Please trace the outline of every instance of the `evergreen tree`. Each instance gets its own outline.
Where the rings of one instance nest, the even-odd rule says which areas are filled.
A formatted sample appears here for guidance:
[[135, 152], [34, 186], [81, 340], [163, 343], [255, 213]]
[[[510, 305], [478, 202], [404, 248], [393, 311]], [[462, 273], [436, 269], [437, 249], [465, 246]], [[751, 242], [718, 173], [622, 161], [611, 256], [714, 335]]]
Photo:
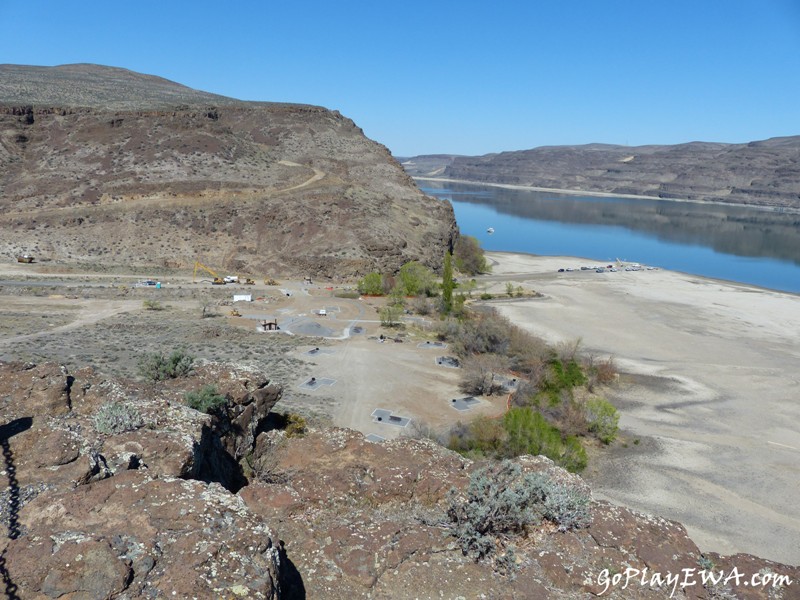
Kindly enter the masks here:
[[442, 289], [442, 305], [444, 314], [449, 314], [452, 309], [452, 295], [454, 286], [453, 279], [452, 256], [450, 252], [446, 252], [444, 259]]

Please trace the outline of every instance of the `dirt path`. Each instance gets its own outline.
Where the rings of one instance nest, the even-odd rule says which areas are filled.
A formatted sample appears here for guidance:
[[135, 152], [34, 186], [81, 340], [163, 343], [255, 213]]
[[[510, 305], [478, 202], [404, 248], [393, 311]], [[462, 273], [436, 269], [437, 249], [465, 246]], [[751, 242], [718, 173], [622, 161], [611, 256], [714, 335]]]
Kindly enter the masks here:
[[[48, 336], [73, 330], [100, 322], [120, 314], [142, 309], [142, 301], [81, 300], [75, 319], [64, 325], [51, 328], [34, 333], [5, 337], [0, 340], [0, 347], [7, 346], [13, 343]], [[63, 304], [64, 299], [53, 299], [52, 303]]]
[[[314, 167], [311, 167], [314, 173], [309, 179], [300, 184], [291, 187], [276, 191], [275, 193], [283, 193], [303, 188], [308, 186], [320, 180], [326, 176], [325, 172]], [[295, 167], [306, 167], [298, 163], [291, 162], [291, 161], [282, 160], [278, 162], [284, 165]]]
[[[303, 182], [286, 188], [270, 189], [259, 187], [234, 187], [218, 190], [203, 190], [196, 193], [184, 194], [149, 194], [140, 197], [108, 201], [97, 204], [80, 204], [37, 211], [37, 217], [43, 218], [50, 217], [67, 216], [77, 211], [82, 214], [103, 212], [111, 210], [130, 210], [157, 204], [159, 209], [214, 204], [232, 196], [236, 197], [238, 202], [256, 201], [307, 187], [324, 178], [327, 174], [318, 168], [289, 161], [282, 160], [278, 163], [285, 166], [311, 169], [313, 173]], [[0, 222], [30, 217], [29, 212], [5, 212], [0, 215]]]

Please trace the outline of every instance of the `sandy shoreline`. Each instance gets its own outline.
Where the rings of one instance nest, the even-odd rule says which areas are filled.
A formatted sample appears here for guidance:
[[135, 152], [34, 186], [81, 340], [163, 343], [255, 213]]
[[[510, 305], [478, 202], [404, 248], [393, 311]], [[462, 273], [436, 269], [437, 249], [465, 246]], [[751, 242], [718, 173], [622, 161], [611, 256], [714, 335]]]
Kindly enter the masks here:
[[709, 204], [734, 207], [739, 207], [791, 214], [800, 214], [800, 208], [784, 207], [778, 207], [766, 205], [747, 204], [708, 200], [698, 200], [675, 198], [661, 198], [657, 196], [626, 194], [607, 192], [578, 190], [517, 185], [432, 177], [412, 176], [414, 180], [435, 182], [454, 183], [469, 185], [494, 187], [506, 189], [522, 190], [553, 193], [565, 195], [648, 200], [700, 204]]
[[620, 444], [594, 461], [586, 476], [599, 497], [682, 522], [702, 549], [727, 554], [745, 552], [791, 564], [800, 564], [800, 504], [796, 503], [800, 480], [800, 437], [796, 425], [800, 420], [800, 348], [796, 336], [800, 328], [800, 296], [663, 270], [605, 273], [590, 271], [556, 272], [558, 268], [595, 264], [585, 259], [490, 252], [487, 256], [494, 266], [487, 282], [501, 295], [509, 279], [545, 295], [539, 299], [498, 301], [496, 308], [519, 325], [553, 342], [580, 340], [585, 351], [600, 356], [613, 355], [624, 376], [608, 396], [620, 408], [625, 438], [640, 441], [625, 448]]

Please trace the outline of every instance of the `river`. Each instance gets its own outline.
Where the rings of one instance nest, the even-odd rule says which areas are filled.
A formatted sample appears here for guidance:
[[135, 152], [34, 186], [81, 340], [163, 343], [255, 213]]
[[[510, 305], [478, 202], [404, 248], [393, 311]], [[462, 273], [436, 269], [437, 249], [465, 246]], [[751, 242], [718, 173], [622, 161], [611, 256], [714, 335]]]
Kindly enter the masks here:
[[740, 206], [652, 199], [641, 199], [572, 195], [418, 179], [418, 186], [427, 194], [451, 201], [461, 232], [477, 238], [486, 250], [520, 252], [531, 254], [580, 257], [606, 263], [618, 259], [703, 276], [800, 294], [800, 214]]

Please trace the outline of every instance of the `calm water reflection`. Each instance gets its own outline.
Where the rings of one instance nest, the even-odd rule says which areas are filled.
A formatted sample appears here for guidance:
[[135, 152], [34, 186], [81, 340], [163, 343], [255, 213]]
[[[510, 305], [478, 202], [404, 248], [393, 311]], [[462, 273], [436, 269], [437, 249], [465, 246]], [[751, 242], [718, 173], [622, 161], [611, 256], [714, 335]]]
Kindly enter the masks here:
[[[757, 285], [778, 290], [800, 292], [800, 215], [730, 206], [669, 201], [587, 197], [418, 180], [418, 185], [428, 194], [452, 201], [461, 232], [478, 238], [486, 249], [549, 255], [579, 256], [604, 261], [619, 258], [695, 274]], [[496, 232], [490, 236], [485, 230], [492, 226]]]

